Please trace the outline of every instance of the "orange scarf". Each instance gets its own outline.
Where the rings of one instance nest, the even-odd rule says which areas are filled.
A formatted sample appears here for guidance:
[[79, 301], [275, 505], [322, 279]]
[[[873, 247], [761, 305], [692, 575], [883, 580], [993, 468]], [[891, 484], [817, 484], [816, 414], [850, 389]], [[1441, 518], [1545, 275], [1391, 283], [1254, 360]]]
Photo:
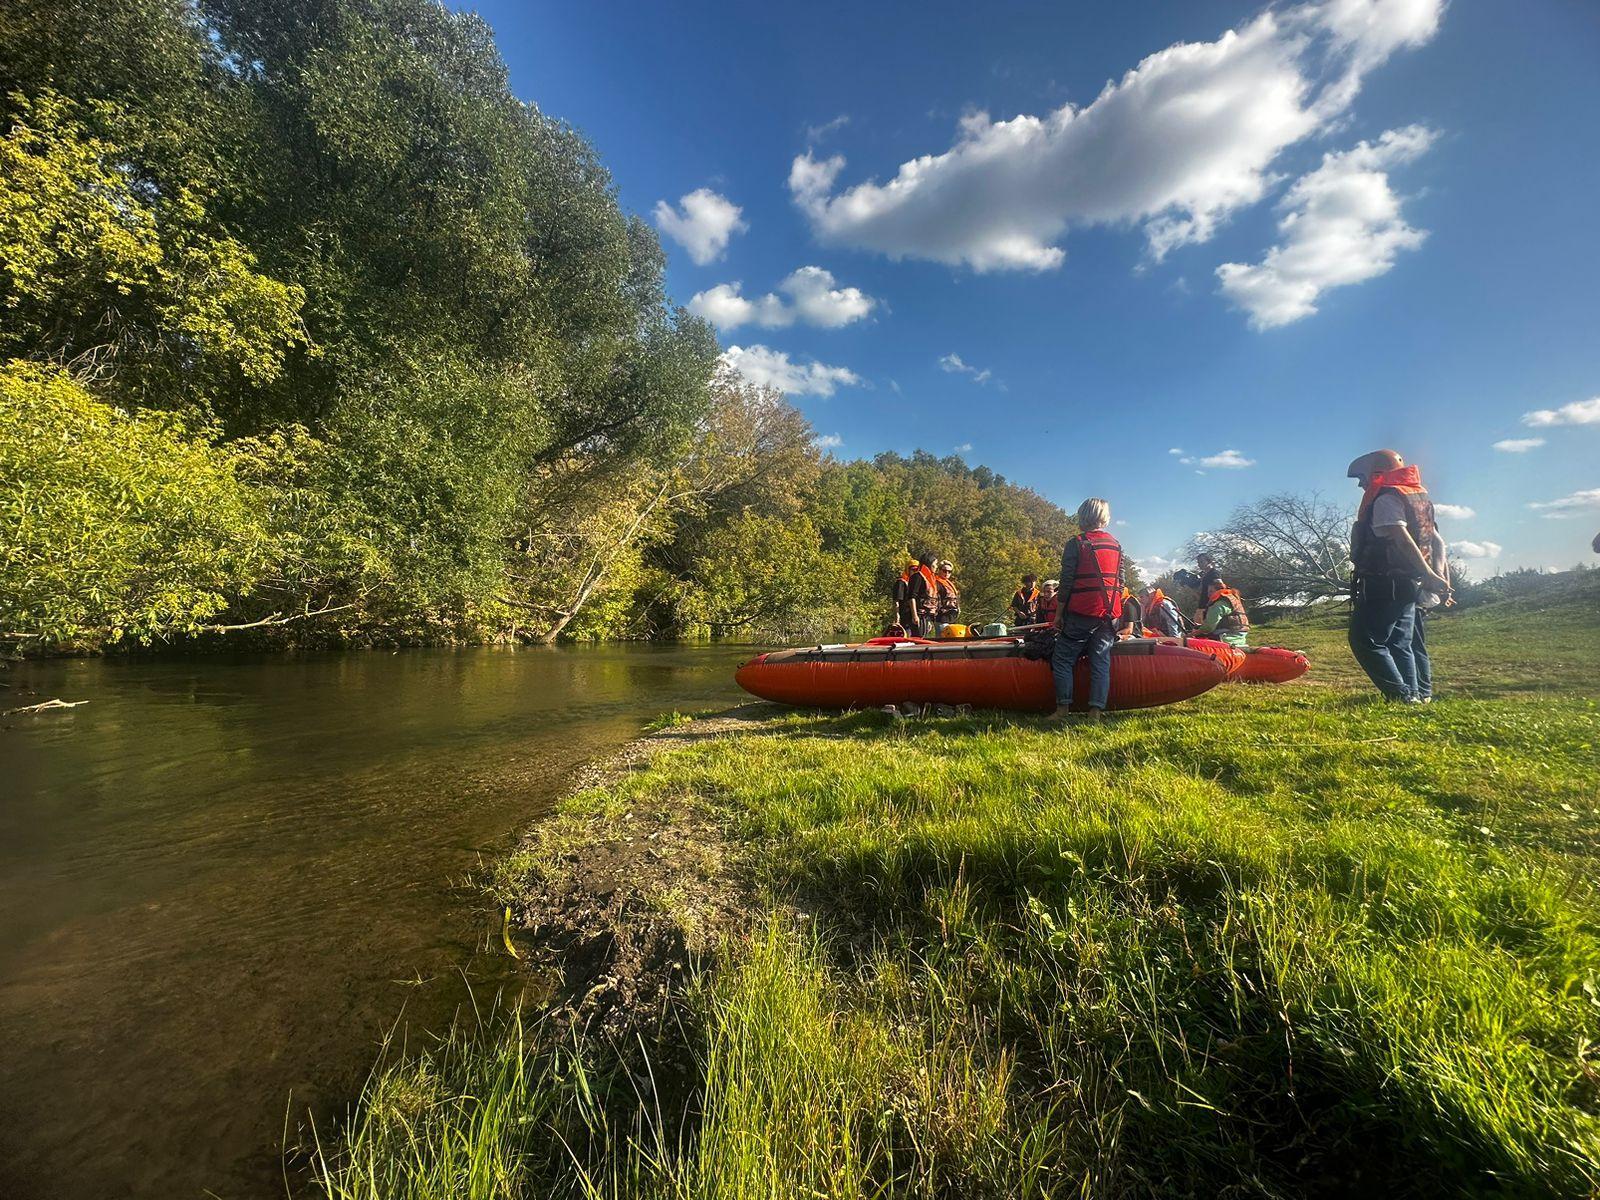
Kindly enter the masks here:
[[1415, 464], [1371, 475], [1358, 512], [1358, 518], [1364, 518], [1381, 490], [1390, 489], [1406, 494], [1417, 494], [1425, 491], [1421, 481], [1420, 468]]

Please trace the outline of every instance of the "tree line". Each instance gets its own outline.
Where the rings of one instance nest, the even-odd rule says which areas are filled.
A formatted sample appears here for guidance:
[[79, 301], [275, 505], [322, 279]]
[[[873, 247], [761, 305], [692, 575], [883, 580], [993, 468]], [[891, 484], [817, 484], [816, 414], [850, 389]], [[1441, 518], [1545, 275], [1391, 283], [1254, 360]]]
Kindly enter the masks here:
[[652, 229], [623, 210], [595, 150], [569, 125], [516, 98], [487, 25], [428, 0], [11, 0], [0, 15], [0, 635], [22, 647], [140, 643], [247, 630], [304, 640], [403, 641], [829, 634], [881, 625], [904, 553], [926, 547], [956, 562], [969, 608], [999, 613], [1022, 571], [1048, 573], [1073, 526], [1060, 508], [984, 469], [922, 453], [843, 463], [819, 453], [806, 420], [782, 398], [720, 367], [714, 333], [665, 294], [663, 252]]

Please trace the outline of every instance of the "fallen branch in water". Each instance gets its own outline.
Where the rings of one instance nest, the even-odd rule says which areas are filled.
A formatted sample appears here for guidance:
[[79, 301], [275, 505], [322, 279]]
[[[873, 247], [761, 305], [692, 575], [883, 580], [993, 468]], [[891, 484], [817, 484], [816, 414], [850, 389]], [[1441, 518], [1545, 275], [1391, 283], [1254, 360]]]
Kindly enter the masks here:
[[0, 716], [7, 716], [39, 713], [52, 710], [75, 708], [89, 702], [88, 700], [68, 702], [56, 698], [38, 704], [10, 709], [3, 712]]

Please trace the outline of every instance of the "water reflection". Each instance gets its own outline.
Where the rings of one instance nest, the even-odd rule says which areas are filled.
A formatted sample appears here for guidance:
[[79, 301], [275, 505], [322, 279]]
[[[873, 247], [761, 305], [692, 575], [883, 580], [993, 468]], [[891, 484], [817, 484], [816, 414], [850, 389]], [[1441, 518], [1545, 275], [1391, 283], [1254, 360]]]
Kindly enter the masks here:
[[732, 701], [731, 669], [745, 654], [736, 648], [610, 648], [379, 652], [255, 660], [69, 661], [16, 667], [5, 678], [15, 689], [92, 702], [71, 712], [7, 719], [0, 743], [0, 1188], [5, 1197], [230, 1196], [280, 1192], [277, 1150], [288, 1101], [332, 1110], [355, 1091], [381, 1036], [404, 1007], [410, 1024], [439, 1025], [462, 996], [461, 970], [482, 937], [482, 916], [469, 890], [453, 888], [483, 855], [502, 850], [584, 762], [623, 743], [653, 713]]

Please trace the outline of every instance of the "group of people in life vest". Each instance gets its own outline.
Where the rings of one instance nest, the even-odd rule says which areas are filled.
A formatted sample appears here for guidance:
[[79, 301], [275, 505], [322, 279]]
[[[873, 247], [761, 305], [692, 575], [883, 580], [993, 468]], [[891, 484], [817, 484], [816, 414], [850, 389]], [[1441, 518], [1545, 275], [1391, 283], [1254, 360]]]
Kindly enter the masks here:
[[[1025, 575], [1011, 601], [1012, 629], [1053, 628], [1056, 641], [1051, 660], [1057, 695], [1056, 719], [1064, 719], [1072, 701], [1074, 667], [1085, 656], [1089, 670], [1088, 717], [1099, 720], [1109, 693], [1111, 649], [1119, 638], [1142, 635], [1211, 637], [1241, 648], [1247, 644], [1250, 622], [1243, 597], [1223, 579], [1211, 554], [1197, 556], [1198, 574], [1178, 570], [1175, 581], [1196, 589], [1200, 600], [1188, 619], [1159, 587], [1146, 587], [1138, 596], [1124, 584], [1123, 548], [1108, 530], [1112, 514], [1106, 500], [1090, 497], [1076, 511], [1080, 532], [1065, 545], [1057, 580]], [[1429, 611], [1454, 604], [1446, 547], [1417, 465], [1407, 466], [1397, 452], [1385, 448], [1360, 456], [1347, 469], [1363, 491], [1349, 552], [1354, 569], [1348, 641], [1359, 664], [1386, 699], [1407, 704], [1428, 704], [1434, 693], [1424, 618]], [[906, 568], [895, 587], [895, 633], [966, 636], [967, 628], [958, 624], [960, 598], [949, 563], [924, 554]]]

